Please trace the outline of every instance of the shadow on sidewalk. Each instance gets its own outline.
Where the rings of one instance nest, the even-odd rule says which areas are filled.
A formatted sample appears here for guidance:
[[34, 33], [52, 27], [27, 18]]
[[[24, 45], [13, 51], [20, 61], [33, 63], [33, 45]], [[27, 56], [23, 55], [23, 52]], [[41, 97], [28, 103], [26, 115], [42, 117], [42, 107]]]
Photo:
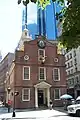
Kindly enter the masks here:
[[53, 109], [61, 112], [67, 113], [67, 110], [64, 110], [64, 107], [53, 107]]

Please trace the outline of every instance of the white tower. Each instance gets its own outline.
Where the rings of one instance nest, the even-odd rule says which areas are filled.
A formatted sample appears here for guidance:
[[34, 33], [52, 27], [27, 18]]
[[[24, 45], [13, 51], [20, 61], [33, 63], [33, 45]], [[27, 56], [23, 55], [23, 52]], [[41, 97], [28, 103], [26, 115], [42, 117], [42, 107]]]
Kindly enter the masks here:
[[29, 30], [25, 28], [22, 33], [20, 41], [19, 41], [17, 49], [20, 50], [24, 51], [24, 42], [27, 41], [31, 41], [32, 39], [32, 38], [29, 33]]

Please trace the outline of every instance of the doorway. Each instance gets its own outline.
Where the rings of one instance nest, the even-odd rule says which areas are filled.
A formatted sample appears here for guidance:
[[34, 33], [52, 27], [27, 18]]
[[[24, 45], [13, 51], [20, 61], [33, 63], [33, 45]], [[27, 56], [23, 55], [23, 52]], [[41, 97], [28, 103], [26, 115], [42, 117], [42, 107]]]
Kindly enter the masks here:
[[80, 96], [80, 90], [77, 90], [77, 97]]
[[38, 105], [40, 106], [44, 105], [44, 91], [42, 90], [38, 90]]

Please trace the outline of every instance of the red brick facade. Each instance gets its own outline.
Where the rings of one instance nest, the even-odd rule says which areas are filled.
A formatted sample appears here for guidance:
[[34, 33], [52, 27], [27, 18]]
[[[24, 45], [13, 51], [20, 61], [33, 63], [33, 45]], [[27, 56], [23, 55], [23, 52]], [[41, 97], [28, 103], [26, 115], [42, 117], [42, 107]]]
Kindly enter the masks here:
[[[45, 39], [45, 44], [46, 44], [45, 48], [43, 48], [45, 51], [45, 59], [44, 63], [41, 63], [39, 60], [38, 50], [42, 48], [39, 48], [38, 43], [37, 45], [38, 39], [30, 41], [24, 43], [24, 51], [16, 51], [15, 54], [15, 60], [14, 65], [15, 63], [14, 69], [12, 73], [12, 75], [14, 71], [14, 76], [13, 80], [10, 85], [12, 90], [11, 91], [12, 93], [14, 89], [15, 91], [19, 91], [19, 95], [17, 96], [15, 96], [15, 107], [18, 108], [30, 108], [39, 107], [40, 103], [42, 104], [40, 105], [45, 104], [47, 107], [49, 104], [49, 100], [52, 99], [54, 107], [55, 106], [61, 106], [62, 104], [61, 100], [59, 99], [55, 100], [55, 96], [54, 93], [55, 89], [58, 89], [60, 93], [59, 95], [66, 93], [66, 89], [65, 66], [65, 59], [63, 55], [58, 55], [57, 53], [57, 49], [56, 45], [53, 44], [46, 40]], [[22, 101], [22, 89], [25, 88], [29, 88], [30, 92], [30, 100], [28, 101]], [[23, 80], [23, 68], [24, 66], [28, 66], [30, 69], [30, 80]], [[46, 72], [46, 80], [39, 80], [39, 67], [45, 68]], [[53, 69], [55, 68], [59, 68], [60, 74], [60, 79], [59, 81], [55, 81], [53, 75]], [[29, 58], [28, 60], [24, 60], [24, 56], [27, 55], [29, 56]], [[57, 58], [57, 61], [54, 61], [55, 58]], [[13, 96], [11, 98], [13, 101]], [[57, 97], [61, 97], [59, 96], [57, 95]]]

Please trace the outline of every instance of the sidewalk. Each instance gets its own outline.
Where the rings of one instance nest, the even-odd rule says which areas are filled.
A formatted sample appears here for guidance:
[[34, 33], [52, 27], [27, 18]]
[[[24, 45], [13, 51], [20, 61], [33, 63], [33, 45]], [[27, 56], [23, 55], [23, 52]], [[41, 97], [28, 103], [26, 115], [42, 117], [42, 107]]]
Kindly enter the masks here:
[[41, 120], [45, 119], [43, 120], [50, 118], [52, 118], [58, 116], [66, 116], [66, 113], [60, 112], [56, 110], [52, 109], [54, 110], [50, 110], [49, 109], [45, 110], [40, 110], [36, 111], [38, 110], [34, 111], [35, 110], [31, 111], [20, 112], [16, 112], [16, 116], [14, 117], [12, 117], [12, 113], [8, 113], [0, 115], [0, 120], [2, 120], [2, 118], [5, 119], [3, 118], [10, 119], [14, 119], [12, 118], [17, 119], [21, 119], [19, 120], [23, 119], [21, 120], [26, 119], [31, 119], [29, 120], [36, 119], [43, 119]]
[[53, 109], [61, 112], [67, 113], [67, 110], [64, 110], [64, 107], [53, 107]]
[[[16, 112], [24, 112], [37, 111], [45, 110], [49, 110], [49, 108], [36, 108], [38, 109], [34, 108], [32, 109], [15, 109]], [[67, 111], [63, 109], [65, 108], [63, 107], [52, 107], [54, 108], [52, 109], [60, 112], [67, 113]], [[0, 114], [7, 113], [8, 113], [8, 109], [5, 107], [1, 109], [0, 110]], [[13, 111], [13, 109], [11, 107], [10, 113], [14, 112]]]

